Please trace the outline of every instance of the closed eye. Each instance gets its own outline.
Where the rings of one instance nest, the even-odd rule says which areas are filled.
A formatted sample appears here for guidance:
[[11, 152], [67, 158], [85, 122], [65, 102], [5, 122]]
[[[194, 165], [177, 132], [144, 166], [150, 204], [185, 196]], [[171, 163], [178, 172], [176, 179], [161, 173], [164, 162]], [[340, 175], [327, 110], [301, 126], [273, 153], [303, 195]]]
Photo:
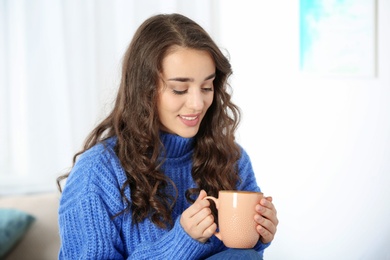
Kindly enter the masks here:
[[187, 90], [184, 90], [180, 91], [172, 89], [173, 94], [178, 95], [182, 95], [187, 93]]
[[212, 92], [213, 90], [213, 88], [211, 87], [207, 87], [209, 88], [202, 88], [203, 91], [208, 92]]

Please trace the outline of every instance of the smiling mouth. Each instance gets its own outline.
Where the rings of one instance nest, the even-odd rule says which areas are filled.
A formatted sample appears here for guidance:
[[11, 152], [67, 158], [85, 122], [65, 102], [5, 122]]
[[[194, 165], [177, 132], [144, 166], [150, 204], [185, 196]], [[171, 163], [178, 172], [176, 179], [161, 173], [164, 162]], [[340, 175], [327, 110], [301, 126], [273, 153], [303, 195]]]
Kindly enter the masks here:
[[190, 127], [194, 127], [198, 125], [201, 119], [200, 120], [200, 115], [190, 116], [184, 116], [180, 115], [179, 117], [181, 121], [185, 126]]
[[197, 119], [199, 117], [197, 116], [190, 117], [186, 116], [180, 116], [181, 118], [187, 120], [192, 121]]

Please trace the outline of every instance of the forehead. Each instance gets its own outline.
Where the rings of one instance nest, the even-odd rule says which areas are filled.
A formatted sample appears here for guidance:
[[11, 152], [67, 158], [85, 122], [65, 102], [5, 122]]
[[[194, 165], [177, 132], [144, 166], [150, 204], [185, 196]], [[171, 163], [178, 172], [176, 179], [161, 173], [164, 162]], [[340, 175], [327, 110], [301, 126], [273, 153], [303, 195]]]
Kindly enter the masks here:
[[207, 51], [188, 48], [180, 47], [175, 47], [170, 49], [166, 56], [164, 58], [162, 62], [162, 74], [165, 76], [181, 76], [185, 77], [196, 76], [205, 76], [202, 74], [209, 74], [215, 72], [215, 64], [214, 60], [211, 55]]

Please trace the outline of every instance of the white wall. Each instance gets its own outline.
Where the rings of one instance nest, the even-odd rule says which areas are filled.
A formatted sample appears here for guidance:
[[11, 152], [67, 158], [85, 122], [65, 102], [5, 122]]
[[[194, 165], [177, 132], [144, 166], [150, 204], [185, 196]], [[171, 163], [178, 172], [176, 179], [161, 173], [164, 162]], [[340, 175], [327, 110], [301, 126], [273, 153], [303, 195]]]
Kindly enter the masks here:
[[229, 51], [234, 72], [232, 81], [235, 102], [243, 109], [243, 121], [239, 130], [239, 140], [251, 156], [259, 184], [265, 193], [274, 197], [280, 223], [273, 245], [266, 252], [264, 259], [390, 259], [390, 57], [390, 0], [378, 0], [378, 43], [378, 76], [373, 78], [308, 78], [299, 73], [299, 60], [298, 1], [238, 1], [224, 0], [219, 2], [221, 31], [217, 34], [220, 45]]

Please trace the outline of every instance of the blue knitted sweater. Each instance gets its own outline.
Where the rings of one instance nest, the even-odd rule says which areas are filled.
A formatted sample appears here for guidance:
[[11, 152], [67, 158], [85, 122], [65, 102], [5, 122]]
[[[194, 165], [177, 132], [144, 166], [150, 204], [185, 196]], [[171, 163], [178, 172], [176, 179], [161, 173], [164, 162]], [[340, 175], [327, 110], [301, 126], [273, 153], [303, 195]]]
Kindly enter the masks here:
[[[61, 242], [61, 247], [58, 259], [202, 259], [226, 249], [222, 243], [214, 235], [205, 244], [191, 238], [184, 230], [179, 222], [181, 213], [191, 205], [185, 199], [185, 191], [189, 188], [196, 187], [191, 175], [193, 144], [193, 138], [183, 138], [179, 136], [168, 134], [160, 134], [166, 148], [167, 158], [163, 166], [164, 173], [176, 184], [178, 191], [178, 198], [172, 213], [174, 224], [171, 229], [163, 229], [156, 226], [148, 218], [138, 225], [133, 225], [131, 214], [123, 214], [113, 219], [111, 217], [124, 209], [126, 204], [121, 197], [120, 189], [126, 178], [125, 173], [118, 158], [113, 150], [115, 143], [115, 138], [110, 139], [103, 144], [99, 144], [86, 151], [79, 157], [66, 182], [60, 202], [59, 215], [59, 223]], [[238, 186], [238, 190], [248, 190], [259, 191], [249, 157], [243, 149], [242, 156], [239, 162], [239, 170], [242, 181]], [[255, 248], [261, 254], [268, 245], [259, 242]], [[128, 189], [126, 194], [130, 194]]]

